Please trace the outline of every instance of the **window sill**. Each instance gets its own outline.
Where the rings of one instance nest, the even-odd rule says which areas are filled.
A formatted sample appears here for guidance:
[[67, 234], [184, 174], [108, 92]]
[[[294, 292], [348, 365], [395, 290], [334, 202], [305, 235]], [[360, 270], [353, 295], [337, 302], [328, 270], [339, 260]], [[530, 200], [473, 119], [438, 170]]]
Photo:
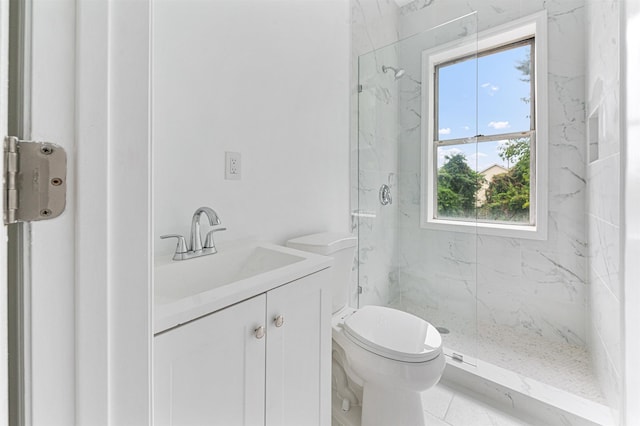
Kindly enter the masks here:
[[546, 229], [539, 225], [514, 225], [496, 224], [480, 222], [468, 222], [452, 220], [433, 219], [422, 222], [421, 228], [441, 231], [458, 232], [480, 235], [494, 236], [508, 238], [514, 238], [536, 240], [546, 240], [547, 236]]

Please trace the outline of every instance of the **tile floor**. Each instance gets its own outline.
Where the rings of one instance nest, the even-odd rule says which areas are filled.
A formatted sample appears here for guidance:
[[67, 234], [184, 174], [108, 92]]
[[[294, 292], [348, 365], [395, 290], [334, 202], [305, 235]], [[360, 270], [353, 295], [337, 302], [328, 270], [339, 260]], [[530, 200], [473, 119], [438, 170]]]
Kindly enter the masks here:
[[528, 426], [532, 424], [523, 421], [503, 412], [472, 397], [454, 390], [442, 384], [438, 384], [433, 388], [427, 391], [423, 395], [423, 405], [425, 409], [427, 424], [430, 426]]
[[[441, 383], [423, 393], [423, 405], [425, 412], [425, 419], [428, 426], [530, 426], [533, 424], [525, 422], [499, 410], [466, 394], [454, 390]], [[344, 423], [339, 422], [332, 418], [332, 426], [349, 426], [359, 423], [360, 414], [359, 407], [354, 407], [353, 415], [343, 419]], [[334, 392], [334, 405], [339, 403], [335, 398]], [[409, 426], [407, 425], [392, 425], [396, 426]]]

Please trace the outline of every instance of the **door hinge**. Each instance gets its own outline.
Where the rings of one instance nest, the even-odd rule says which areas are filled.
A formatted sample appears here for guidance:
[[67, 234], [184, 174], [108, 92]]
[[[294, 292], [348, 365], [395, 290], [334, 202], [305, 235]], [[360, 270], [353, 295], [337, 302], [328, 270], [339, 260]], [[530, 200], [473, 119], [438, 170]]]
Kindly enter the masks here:
[[66, 171], [67, 163], [66, 154], [63, 148], [53, 143], [45, 142], [21, 141], [17, 137], [7, 136], [4, 142], [4, 158], [6, 170], [6, 175], [4, 181], [4, 224], [43, 220], [57, 217], [64, 211], [66, 204]]
[[362, 93], [363, 91], [363, 86], [360, 84], [359, 83], [357, 87], [358, 93]]

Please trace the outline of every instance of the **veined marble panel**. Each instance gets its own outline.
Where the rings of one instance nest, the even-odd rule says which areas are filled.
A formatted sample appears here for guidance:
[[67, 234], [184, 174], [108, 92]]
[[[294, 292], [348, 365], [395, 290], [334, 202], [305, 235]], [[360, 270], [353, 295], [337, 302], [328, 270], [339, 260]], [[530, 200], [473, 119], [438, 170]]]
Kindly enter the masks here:
[[449, 312], [456, 313], [457, 316], [467, 318], [475, 322], [476, 312], [476, 285], [474, 280], [464, 280], [452, 278], [436, 274], [433, 279], [426, 279], [413, 276], [408, 274], [400, 273], [399, 276], [402, 283], [402, 300], [407, 301], [433, 309], [439, 309]]
[[[561, 285], [542, 286], [541, 290], [549, 294], [548, 298], [531, 295], [531, 288], [521, 287], [509, 291], [493, 286], [479, 285], [478, 292], [478, 319], [488, 323], [512, 328], [514, 332], [531, 333], [544, 337], [548, 340], [582, 346], [585, 344], [585, 325], [583, 319], [575, 316], [574, 312], [584, 305], [586, 290], [582, 284], [576, 284], [576, 294], [567, 295], [566, 287]], [[565, 300], [572, 297], [579, 300], [575, 302]], [[560, 293], [560, 297], [554, 297], [556, 293]]]
[[567, 255], [563, 252], [552, 249], [548, 250], [544, 250], [534, 247], [523, 247], [521, 264], [522, 270], [522, 277], [525, 282], [532, 285], [543, 284], [566, 283], [569, 285], [574, 282], [584, 284], [583, 273], [584, 261], [571, 253]]
[[458, 394], [453, 397], [449, 410], [445, 419], [446, 423], [453, 426], [465, 426], [473, 424], [479, 426], [522, 426], [528, 424], [507, 414], [491, 410], [488, 406], [484, 406], [463, 395]]
[[590, 111], [599, 107], [599, 113], [605, 128], [601, 130], [601, 137], [599, 142], [600, 158], [620, 152], [619, 122], [620, 88], [619, 70], [620, 66], [619, 47], [619, 0], [592, 0], [587, 2], [587, 7], [590, 31], [586, 32], [587, 42], [589, 47], [588, 60], [589, 68], [587, 86], [590, 92]]
[[590, 351], [593, 361], [595, 367], [595, 371], [600, 387], [606, 398], [609, 406], [616, 421], [616, 424], [620, 424], [621, 388], [622, 383], [621, 376], [616, 372], [611, 359], [609, 358], [606, 345], [600, 340], [594, 338]]
[[618, 299], [610, 290], [605, 283], [595, 276], [591, 283], [593, 299], [598, 301], [591, 306], [591, 319], [594, 325], [595, 332], [593, 340], [596, 345], [602, 345], [607, 353], [607, 357], [612, 365], [613, 369], [618, 375], [622, 372], [621, 351], [621, 332], [619, 323], [620, 313], [620, 303]]
[[589, 238], [591, 242], [589, 246], [590, 274], [590, 283], [601, 280], [609, 289], [617, 299], [620, 299], [620, 277], [619, 273], [620, 265], [620, 227], [601, 220], [593, 215], [588, 215], [589, 227]]
[[[620, 107], [620, 98], [619, 79], [614, 82], [607, 85], [612, 87], [605, 88], [605, 93], [600, 112], [603, 116], [604, 129], [601, 129], [602, 136], [599, 142], [599, 154], [601, 159], [611, 155], [615, 155], [620, 153]], [[612, 46], [614, 49], [616, 46]]]
[[356, 57], [360, 55], [391, 44], [398, 40], [397, 17], [398, 8], [396, 4], [393, 0], [351, 0], [352, 38], [352, 49]]
[[420, 229], [410, 236], [402, 229], [400, 235], [403, 244], [399, 245], [398, 262], [399, 272], [407, 272], [426, 278], [438, 276], [454, 279], [473, 281], [477, 280], [477, 270], [476, 259], [477, 243], [475, 234], [457, 233], [447, 233], [424, 229]]
[[[403, 232], [403, 229], [411, 229], [415, 230], [419, 227], [420, 215], [420, 198], [421, 178], [418, 172], [410, 173], [398, 172], [398, 220], [399, 232]], [[413, 235], [409, 232], [408, 236]]]
[[620, 154], [613, 155], [596, 161], [590, 164], [588, 173], [589, 189], [589, 200], [587, 210], [588, 212], [606, 222], [619, 226], [620, 222]]
[[[502, 286], [502, 290], [518, 286], [522, 271], [521, 259], [522, 255], [521, 250], [521, 239], [507, 238], [483, 235], [478, 237], [477, 255], [478, 259], [478, 282], [481, 287], [490, 284], [496, 284]], [[492, 258], [499, 258], [503, 260], [501, 263], [496, 263]]]

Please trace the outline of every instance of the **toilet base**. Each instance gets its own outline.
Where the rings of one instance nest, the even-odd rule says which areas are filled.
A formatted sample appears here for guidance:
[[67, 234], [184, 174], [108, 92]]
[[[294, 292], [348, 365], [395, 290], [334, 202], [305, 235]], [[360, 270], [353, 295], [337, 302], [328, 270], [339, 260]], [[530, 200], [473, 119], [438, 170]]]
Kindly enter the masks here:
[[342, 409], [342, 400], [338, 396], [334, 388], [332, 391], [332, 426], [362, 426], [361, 417], [361, 407], [358, 405], [351, 406], [347, 412]]
[[371, 426], [426, 426], [425, 416], [420, 393], [366, 383], [363, 390], [362, 415], [362, 425]]

